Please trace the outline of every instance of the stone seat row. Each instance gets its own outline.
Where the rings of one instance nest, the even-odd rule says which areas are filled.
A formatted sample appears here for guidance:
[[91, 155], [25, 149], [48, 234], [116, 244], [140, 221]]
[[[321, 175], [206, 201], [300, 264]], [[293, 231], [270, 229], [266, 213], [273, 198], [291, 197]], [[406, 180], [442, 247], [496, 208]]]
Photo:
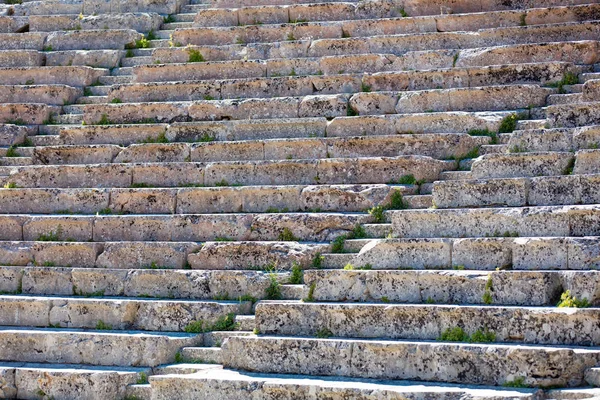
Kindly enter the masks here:
[[95, 30], [82, 30], [60, 31], [45, 33], [39, 32], [17, 33], [8, 33], [0, 34], [0, 50], [30, 50], [47, 51], [51, 50], [55, 51], [66, 50], [92, 50], [111, 49], [122, 50], [127, 46], [135, 46], [135, 41], [143, 38], [142, 34], [130, 29], [97, 29]]

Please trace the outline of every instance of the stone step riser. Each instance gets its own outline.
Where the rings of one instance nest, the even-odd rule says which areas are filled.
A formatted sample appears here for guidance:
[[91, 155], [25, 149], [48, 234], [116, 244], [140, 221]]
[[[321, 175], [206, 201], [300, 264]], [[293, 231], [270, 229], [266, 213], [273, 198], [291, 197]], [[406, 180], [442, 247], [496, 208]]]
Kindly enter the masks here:
[[189, 360], [195, 362], [202, 363], [217, 364], [221, 364], [221, 349], [217, 347], [189, 347], [181, 349], [181, 354], [184, 360]]
[[489, 143], [489, 137], [477, 137], [464, 134], [423, 134], [419, 135], [404, 135], [345, 138], [317, 138], [311, 139], [228, 142], [213, 142], [209, 136], [206, 143], [193, 144], [181, 143], [149, 144], [133, 144], [126, 148], [115, 145], [38, 147], [29, 149], [23, 148], [17, 150], [21, 157], [30, 156], [34, 164], [43, 165], [116, 163], [198, 162], [239, 161], [269, 161], [273, 160], [343, 158], [364, 157], [394, 157], [402, 155], [420, 155], [440, 159], [462, 158], [476, 147]]
[[[525, 384], [533, 386], [579, 386], [583, 381], [584, 370], [598, 364], [600, 353], [594, 350], [573, 350], [569, 348], [522, 347], [502, 345], [460, 344], [422, 342], [378, 341], [267, 337], [231, 337], [223, 346], [223, 363], [226, 368], [278, 373], [356, 377], [382, 379], [416, 379], [430, 381], [500, 385], [521, 376]], [[477, 368], [478, 374], [467, 373], [473, 368]]]
[[49, 32], [78, 30], [76, 31], [95, 30], [102, 29], [111, 30], [127, 28], [140, 32], [148, 32], [152, 30], [158, 30], [162, 23], [162, 18], [158, 15], [154, 13], [121, 13], [117, 15], [113, 14], [104, 14], [89, 16], [69, 15], [31, 15], [28, 19], [30, 32]]
[[191, 323], [202, 320], [209, 325], [213, 324], [220, 318], [230, 313], [237, 314], [245, 314], [250, 312], [250, 302], [237, 303], [215, 302], [193, 302], [162, 300], [120, 300], [30, 297], [12, 296], [0, 297], [0, 305], [4, 311], [0, 320], [0, 324], [5, 326], [71, 328], [96, 329], [100, 321], [115, 330], [163, 331], [172, 332], [182, 332]]
[[76, 50], [84, 48], [87, 50], [101, 50], [105, 49], [122, 50], [127, 46], [135, 46], [136, 40], [142, 39], [142, 34], [130, 29], [119, 29], [105, 30], [96, 28], [95, 30], [84, 30], [62, 31], [47, 33], [34, 32], [15, 34], [4, 34], [0, 33], [0, 50], [22, 49], [49, 50], [57, 51], [70, 50]]
[[[527, 237], [521, 238], [499, 237], [489, 238], [441, 239], [396, 239], [381, 241], [373, 241], [364, 246], [358, 254], [354, 254], [347, 262], [358, 268], [368, 264], [377, 269], [436, 269], [466, 268], [470, 270], [491, 270], [510, 267], [520, 270], [550, 270], [554, 269], [571, 270], [597, 269], [599, 265], [596, 259], [599, 250], [595, 238]], [[591, 213], [582, 219], [573, 212], [571, 219], [574, 225], [586, 219]], [[513, 231], [496, 231], [497, 236], [514, 235]]]
[[[600, 273], [596, 271], [472, 271], [456, 271], [362, 270], [311, 270], [304, 273], [304, 282], [307, 287], [313, 286], [313, 300], [320, 302], [367, 302], [425, 304], [481, 304], [490, 303], [496, 305], [519, 306], [555, 306], [559, 301], [561, 294], [567, 290], [577, 299], [586, 299], [592, 304], [597, 305], [600, 299], [598, 288]], [[408, 290], [399, 291], [396, 287], [403, 287]]]
[[34, 86], [32, 85], [25, 86], [15, 85], [10, 86], [3, 86], [0, 95], [0, 102], [5, 103], [39, 103], [58, 106], [75, 103], [76, 99], [83, 95], [83, 89], [60, 85], [45, 86], [39, 85]]
[[458, 111], [472, 112], [481, 111], [506, 111], [544, 106], [548, 95], [554, 92], [554, 89], [540, 87], [536, 85], [513, 85], [409, 92], [404, 94], [393, 92], [357, 93], [351, 96], [346, 94], [330, 95], [313, 95], [301, 97], [280, 97], [263, 99], [221, 100], [204, 100], [192, 102], [148, 103], [133, 103], [98, 105], [84, 105], [83, 119], [87, 125], [148, 122], [148, 116], [158, 113], [150, 122], [161, 122], [260, 119], [317, 117], [335, 118], [350, 115], [370, 115], [428, 113]]
[[[270, 335], [315, 337], [319, 330], [329, 330], [334, 337], [359, 338], [382, 338], [412, 340], [439, 340], [444, 332], [460, 326], [466, 334], [471, 335], [477, 331], [495, 333], [494, 342], [512, 342], [537, 344], [598, 346], [600, 336], [596, 327], [599, 322], [600, 310], [596, 309], [567, 311], [550, 308], [527, 308], [427, 305], [399, 305], [389, 304], [369, 305], [271, 302], [258, 304], [256, 308], [257, 329], [263, 334]], [[578, 333], [575, 339], [572, 334], [575, 329]], [[303, 318], [308, 313], [312, 318]], [[419, 325], [412, 322], [419, 321]]]
[[455, 208], [493, 206], [508, 206], [512, 207], [533, 206], [571, 205], [582, 204], [596, 204], [600, 202], [598, 195], [600, 186], [600, 175], [567, 175], [561, 176], [532, 178], [528, 179], [522, 178], [483, 180], [467, 180], [447, 182], [438, 182], [434, 183], [433, 202], [438, 208]]
[[[356, 225], [370, 222], [373, 218], [367, 214], [298, 213], [294, 214], [214, 214], [155, 216], [27, 216], [22, 215], [0, 216], [0, 222], [6, 229], [0, 233], [0, 240], [15, 241], [36, 241], [43, 235], [50, 235], [61, 241], [101, 242], [112, 241], [207, 241], [225, 238], [241, 241], [247, 240], [276, 241], [290, 231], [295, 238], [302, 241], [330, 241], [342, 234], [346, 234], [353, 230]], [[376, 228], [370, 229], [367, 224], [365, 228], [371, 237], [378, 237]], [[389, 225], [385, 225], [385, 235], [389, 229]]]
[[[455, 169], [454, 161], [443, 161], [424, 156], [398, 156], [400, 157], [323, 159], [311, 160], [252, 161], [210, 163], [168, 163], [126, 164], [59, 165], [19, 167], [10, 171], [11, 175], [0, 180], [3, 185], [13, 183], [22, 188], [32, 187], [61, 188], [92, 188], [107, 187], [128, 188], [134, 185], [145, 185], [151, 187], [219, 186], [256, 185], [297, 185], [383, 183], [395, 182], [407, 175], [413, 175], [416, 179], [430, 182], [438, 179], [440, 173], [445, 170]], [[347, 176], [346, 169], [353, 171], [352, 179]], [[57, 171], [61, 171], [61, 177], [56, 176]]]
[[15, 329], [5, 328], [0, 331], [1, 339], [12, 344], [3, 348], [0, 352], [0, 359], [10, 361], [97, 365], [116, 366], [155, 366], [173, 361], [179, 348], [201, 344], [202, 336], [185, 334], [173, 335], [145, 334], [125, 334], [112, 331], [85, 332], [62, 329]]
[[441, 237], [477, 237], [510, 235], [511, 236], [593, 236], [600, 233], [594, 223], [600, 217], [599, 210], [594, 206], [575, 206], [549, 207], [516, 208], [506, 209], [499, 208], [481, 209], [455, 209], [389, 211], [395, 237], [414, 238]]
[[508, 149], [518, 149], [523, 151], [534, 152], [553, 151], [564, 152], [582, 149], [590, 149], [595, 148], [600, 141], [600, 126], [586, 126], [588, 127], [576, 128], [539, 129], [516, 131], [512, 133], [507, 143]]
[[[372, 69], [377, 74], [345, 75], [336, 75], [341, 71], [348, 72], [345, 64], [326, 69], [325, 74], [334, 76], [316, 76], [321, 69], [321, 63], [317, 61], [315, 66], [309, 65], [305, 68], [286, 65], [280, 61], [262, 63], [262, 70], [253, 65], [248, 65], [233, 62], [192, 64], [175, 64], [164, 66], [158, 70], [149, 66], [140, 67], [134, 71], [136, 82], [201, 80], [225, 76], [239, 79], [231, 80], [192, 82], [180, 82], [169, 84], [148, 83], [117, 86], [113, 87], [108, 95], [110, 100], [117, 99], [127, 102], [168, 101], [187, 101], [202, 100], [207, 98], [218, 99], [260, 98], [288, 96], [303, 96], [319, 94], [356, 93], [363, 91], [411, 91], [433, 89], [463, 88], [496, 85], [549, 83], [560, 81], [565, 73], [573, 68], [567, 63], [551, 63], [519, 64], [498, 67], [439, 70], [427, 72], [383, 72], [397, 69], [393, 65], [378, 63]], [[273, 63], [275, 71], [291, 71], [295, 74], [312, 76], [277, 77], [271, 69]], [[383, 61], [383, 56], [376, 57], [379, 61]], [[345, 61], [356, 61], [349, 57]]]

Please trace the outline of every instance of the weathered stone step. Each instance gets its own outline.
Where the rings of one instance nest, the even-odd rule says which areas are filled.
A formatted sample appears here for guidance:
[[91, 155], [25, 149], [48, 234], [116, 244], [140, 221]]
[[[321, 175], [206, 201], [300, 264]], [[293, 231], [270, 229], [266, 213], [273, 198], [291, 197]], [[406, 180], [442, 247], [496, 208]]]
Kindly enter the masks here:
[[600, 125], [600, 120], [599, 115], [600, 102], [594, 101], [595, 102], [590, 102], [567, 104], [549, 106], [547, 109], [547, 115], [550, 126], [548, 127], [557, 128], [566, 128], [581, 127], [591, 125]]
[[132, 80], [133, 76], [129, 75], [125, 75], [121, 76], [101, 76], [97, 81], [103, 85], [124, 84], [130, 83]]
[[[152, 57], [149, 55], [145, 56], [139, 56], [122, 58], [120, 63], [119, 75], [131, 75], [132, 71], [128, 68], [141, 65], [151, 64], [153, 61]], [[118, 71], [114, 71], [115, 74]], [[122, 74], [120, 72], [124, 73]]]
[[[0, 232], [0, 240], [15, 241], [33, 241], [45, 237], [56, 238], [60, 241], [73, 240], [83, 242], [92, 240], [96, 242], [117, 241], [206, 241], [226, 238], [241, 241], [247, 240], [276, 241], [287, 238], [302, 241], [327, 242], [342, 234], [351, 232], [359, 224], [365, 224], [365, 230], [370, 237], [385, 237], [392, 225], [374, 226], [369, 225], [373, 218], [369, 214], [349, 213], [307, 213], [261, 214], [237, 214], [128, 215], [64, 216], [0, 215], [0, 221], [5, 229]], [[385, 230], [385, 234], [380, 236], [378, 229]]]
[[[569, 289], [571, 296], [580, 300], [587, 299], [590, 304], [598, 305], [600, 300], [597, 289], [600, 283], [598, 271], [507, 271], [439, 270], [309, 270], [304, 273], [305, 286], [312, 287], [312, 300], [319, 302], [365, 302], [427, 304], [476, 304], [550, 306], [558, 304], [562, 293]], [[406, 290], [396, 290], [403, 286]]]
[[[332, 211], [361, 212], [379, 205], [389, 205], [396, 190], [403, 195], [404, 205], [408, 208], [421, 208], [431, 202], [430, 196], [410, 196], [419, 189], [414, 185], [401, 185], [371, 184], [369, 185], [306, 185], [270, 186], [171, 188], [53, 189], [22, 188], [0, 189], [0, 213], [13, 214], [33, 213], [39, 214], [149, 214], [263, 212], [275, 213], [294, 212], [317, 212]], [[219, 199], [218, 203], [213, 203], [213, 199]]]
[[211, 369], [221, 369], [223, 366], [206, 363], [189, 363], [183, 362], [185, 363], [180, 363], [164, 365], [159, 366], [152, 369], [153, 375], [172, 375], [174, 374], [179, 375], [192, 374], [205, 371]]
[[66, 114], [82, 114], [85, 109], [85, 105], [74, 104], [72, 105], [66, 105], [62, 107], [63, 112]]
[[5, 346], [0, 351], [0, 359], [8, 361], [76, 364], [118, 366], [155, 366], [172, 362], [177, 351], [180, 347], [198, 345], [202, 340], [202, 335], [179, 333], [158, 333], [130, 331], [126, 332], [112, 331], [88, 331], [58, 328], [30, 328], [0, 327], [0, 339], [5, 342], [10, 342], [12, 346]]
[[83, 95], [83, 89], [64, 85], [4, 85], [0, 87], [0, 102], [5, 103], [40, 103], [52, 105], [61, 105], [74, 103], [77, 98]]
[[598, 269], [598, 263], [596, 259], [598, 252], [594, 237], [531, 237], [515, 238], [516, 231], [494, 231], [490, 237], [481, 238], [447, 239], [428, 238], [372, 240], [361, 248], [358, 254], [349, 254], [345, 262], [359, 268], [368, 265], [376, 269], [441, 269], [464, 268], [472, 270], [487, 270], [512, 268], [520, 270], [552, 270], [556, 269], [573, 270]]
[[4, 124], [0, 126], [0, 146], [16, 146], [25, 144], [27, 137], [36, 133], [36, 127], [31, 127], [20, 125], [8, 124]]
[[600, 208], [593, 206], [556, 206], [512, 208], [416, 210], [388, 211], [388, 216], [392, 222], [394, 236], [402, 238], [451, 237], [518, 236], [547, 236], [551, 237], [572, 236], [592, 236], [600, 234], [596, 221], [600, 218]]
[[[122, 67], [112, 69], [111, 71], [111, 75], [116, 76], [131, 76], [133, 71], [133, 67], [125, 66], [120, 66]], [[132, 59], [126, 58], [123, 60], [130, 60]]]
[[506, 111], [544, 106], [548, 95], [555, 90], [534, 85], [510, 85], [403, 92], [382, 92], [328, 95], [308, 95], [301, 97], [283, 97], [231, 100], [209, 100], [150, 103], [96, 104], [85, 105], [84, 120], [88, 125], [130, 123], [223, 120], [323, 117], [330, 118], [355, 115], [413, 114], [458, 111], [458, 112]]
[[449, 182], [440, 181], [434, 183], [433, 201], [438, 208], [450, 208], [492, 206], [507, 206], [511, 207], [528, 206], [570, 205], [579, 204], [595, 204], [600, 202], [600, 175], [567, 175], [563, 176], [524, 178], [513, 178], [482, 180], [465, 180]]
[[172, 34], [176, 31], [174, 30], [160, 29], [162, 30], [157, 31], [155, 34], [158, 40], [164, 39], [165, 40], [169, 40], [172, 36]]
[[204, 334], [204, 346], [213, 347], [221, 347], [224, 342], [231, 337], [250, 336], [256, 335], [251, 331], [248, 332], [244, 331], [212, 331]]
[[31, 159], [28, 157], [0, 157], [0, 165], [5, 166], [24, 166], [31, 165]]
[[[181, 300], [170, 300], [123, 298], [112, 299], [98, 298], [50, 297], [12, 295], [1, 295], [0, 306], [4, 311], [0, 319], [0, 324], [8, 326], [99, 329], [98, 326], [108, 326], [106, 329], [125, 330], [183, 332], [188, 325], [201, 320], [209, 327], [219, 319], [229, 314], [249, 314], [251, 306], [249, 301], [237, 302], [216, 302]], [[73, 291], [77, 294], [78, 287]]]
[[[445, 305], [426, 305], [382, 304], [364, 303], [360, 304], [296, 302], [290, 301], [270, 301], [259, 303], [256, 307], [256, 315], [257, 327], [261, 334], [287, 336], [318, 336], [318, 331], [328, 331], [329, 336], [359, 338], [379, 338], [383, 337], [391, 339], [439, 340], [444, 332], [459, 327], [469, 336], [477, 331], [490, 333], [494, 335], [490, 342], [513, 342], [535, 344], [598, 346], [600, 339], [600, 332], [595, 328], [600, 317], [600, 309], [596, 308], [571, 310], [552, 307], [529, 307]], [[420, 321], [419, 325], [412, 322]]]
[[[506, 66], [474, 67], [420, 71], [381, 72], [392, 69], [389, 64], [376, 65], [359, 75], [350, 75], [356, 67], [350, 66], [351, 70], [347, 71], [341, 66], [342, 70], [328, 71], [323, 77], [318, 74], [324, 59], [315, 59], [313, 64], [300, 69], [293, 68], [294, 74], [311, 76], [299, 76], [277, 77], [281, 69], [287, 70], [290, 66], [282, 65], [281, 61], [268, 61], [246, 62], [230, 61], [163, 65], [158, 68], [154, 65], [134, 67], [135, 82], [178, 81], [170, 83], [139, 83], [113, 87], [109, 96], [127, 102], [190, 100], [201, 100], [207, 97], [215, 99], [263, 97], [298, 96], [314, 94], [355, 93], [363, 91], [407, 91], [434, 89], [489, 86], [496, 85], [549, 83], [560, 81], [566, 72], [573, 68], [569, 63], [550, 63], [516, 64]], [[190, 81], [188, 80], [221, 79], [214, 81]], [[346, 71], [342, 76], [337, 74], [341, 71]], [[352, 57], [347, 57], [346, 61], [352, 61]], [[377, 72], [373, 74], [363, 74], [366, 72]], [[222, 80], [223, 77], [236, 79]]]
[[392, 235], [392, 224], [388, 223], [366, 223], [362, 225], [364, 226], [367, 237], [372, 238], [385, 238]]
[[196, 15], [196, 13], [195, 12], [189, 13], [180, 12], [180, 13], [174, 15], [175, 22], [193, 22]]
[[150, 48], [167, 48], [172, 47], [171, 44], [175, 43], [168, 39], [156, 39], [154, 40], [150, 40]]
[[150, 368], [116, 367], [106, 367], [76, 364], [61, 364], [2, 362], [0, 368], [3, 372], [4, 381], [2, 391], [3, 398], [35, 398], [42, 395], [49, 398], [76, 398], [90, 400], [99, 400], [111, 398], [123, 398], [127, 391], [127, 387], [146, 377], [150, 374]]
[[123, 50], [113, 49], [108, 50], [102, 49], [96, 50], [72, 50], [50, 51], [46, 51], [42, 53], [45, 57], [46, 62], [45, 66], [91, 66], [97, 68], [104, 68], [111, 69], [119, 66], [119, 61], [123, 54]]
[[563, 152], [575, 150], [595, 148], [600, 141], [600, 126], [588, 126], [577, 128], [562, 128], [544, 129], [513, 131], [507, 143], [509, 149], [533, 152], [554, 151]]
[[[216, 187], [233, 186], [351, 184], [367, 184], [395, 182], [410, 174], [418, 181], [431, 182], [438, 179], [440, 172], [455, 168], [454, 161], [443, 161], [424, 156], [399, 156], [397, 157], [374, 157], [304, 160], [254, 161], [195, 163], [190, 162], [178, 163], [110, 164], [62, 165], [27, 166], [9, 169], [10, 176], [0, 179], [2, 185], [15, 184], [19, 187], [70, 188], [89, 188], [112, 187], [120, 188], [139, 187], [180, 187], [199, 186]], [[355, 172], [349, 178], [343, 169], [350, 169]], [[62, 176], [55, 176], [59, 170]], [[183, 177], [182, 173], [190, 174]]]
[[140, 32], [146, 32], [159, 29], [163, 19], [156, 13], [134, 13], [124, 12], [116, 14], [114, 10], [112, 14], [86, 15], [62, 15], [58, 14], [50, 15], [30, 15], [28, 19], [29, 23], [29, 28], [31, 32], [48, 32], [78, 30], [93, 30], [102, 29], [111, 30], [127, 28]]
[[330, 121], [323, 117], [309, 118], [275, 119], [225, 121], [203, 121], [182, 123], [162, 124], [109, 125], [93, 126], [56, 126], [56, 131], [48, 131], [49, 126], [41, 127], [44, 134], [59, 135], [63, 144], [104, 144], [109, 143], [125, 145], [139, 143], [150, 138], [157, 138], [164, 133], [166, 139], [172, 142], [197, 142], [214, 138], [217, 141], [257, 140], [261, 139], [339, 137], [388, 135], [456, 132], [467, 133], [472, 130], [482, 130], [497, 131], [503, 118], [510, 113], [502, 112], [480, 113], [450, 112], [450, 113], [434, 113], [346, 117], [337, 117]]
[[547, 391], [546, 399], [552, 400], [561, 400], [584, 399], [592, 399], [596, 397], [600, 394], [600, 390], [596, 388], [582, 387], [584, 388], [551, 389]]
[[[232, 337], [223, 344], [223, 363], [225, 368], [238, 369], [268, 373], [301, 374], [315, 375], [322, 374], [337, 376], [383, 379], [416, 379], [430, 381], [476, 384], [503, 385], [520, 377], [524, 384], [532, 386], [578, 386], [582, 384], [585, 370], [598, 364], [600, 351], [596, 348], [493, 344], [474, 344], [439, 342], [340, 339], [321, 339], [260, 336], [256, 337]], [[473, 368], [477, 368], [478, 374], [467, 373]]]
[[76, 125], [80, 125], [84, 122], [83, 119], [83, 114], [78, 113], [76, 114], [66, 114], [58, 115], [54, 117], [55, 123], [60, 124]]
[[474, 179], [554, 176], [593, 173], [600, 172], [600, 151], [591, 149], [589, 150], [580, 150], [575, 153], [567, 152], [542, 152], [499, 154], [488, 154], [480, 157], [474, 161], [470, 171]]
[[62, 31], [47, 33], [41, 33], [35, 32], [12, 34], [6, 34], [0, 33], [0, 50], [22, 49], [49, 50], [55, 51], [84, 49], [89, 50], [96, 50], [109, 49], [122, 50], [126, 46], [135, 45], [135, 41], [142, 38], [142, 34], [130, 29], [112, 29], [107, 30], [97, 29]]
[[[76, 15], [83, 14], [84, 10], [84, 3], [81, 1], [66, 2], [56, 1], [49, 1], [45, 2], [41, 5], [25, 1], [24, 4], [19, 4], [13, 5], [15, 15], [52, 15], [71, 14]], [[175, 1], [168, 1], [160, 4], [156, 4], [150, 1], [145, 1], [134, 5], [127, 6], [127, 11], [133, 13], [155, 13], [167, 15], [176, 13], [180, 5]], [[110, 13], [110, 7], [93, 4], [98, 10], [100, 15]], [[113, 9], [112, 13], [116, 13], [119, 9]], [[86, 11], [85, 15], [89, 15]]]
[[91, 95], [92, 96], [106, 96], [109, 92], [111, 88], [111, 86], [89, 86], [88, 88]]
[[408, 51], [472, 48], [516, 44], [538, 43], [541, 36], [547, 42], [590, 40], [597, 40], [598, 23], [594, 21], [572, 22], [553, 24], [482, 29], [475, 32], [430, 32], [418, 34], [405, 34], [385, 35], [375, 32], [363, 32], [367, 37], [345, 37], [340, 23], [317, 22], [310, 24], [294, 24], [278, 26], [267, 25], [231, 28], [190, 28], [176, 30], [173, 34], [173, 41], [184, 45], [219, 45], [259, 43], [265, 43], [265, 50], [282, 42], [309, 41], [310, 45], [308, 51], [302, 50], [310, 56], [374, 53], [380, 52], [398, 54]]
[[[16, 124], [21, 125], [29, 124], [30, 125], [40, 125], [46, 123], [50, 120], [50, 116], [58, 114], [60, 111], [60, 106], [55, 106], [38, 103], [0, 103], [0, 123]], [[14, 116], [18, 116], [17, 120]]]
[[221, 354], [222, 350], [218, 347], [184, 347], [181, 351], [181, 355], [184, 361], [205, 364], [221, 364]]
[[333, 393], [350, 398], [359, 396], [367, 398], [374, 393], [382, 400], [394, 400], [400, 398], [441, 397], [454, 400], [465, 398], [492, 399], [535, 399], [538, 395], [538, 389], [521, 389], [495, 388], [480, 386], [436, 385], [432, 383], [401, 381], [384, 381], [365, 379], [358, 380], [350, 378], [341, 379], [322, 376], [307, 376], [255, 373], [250, 374], [239, 371], [214, 369], [201, 374], [173, 376], [150, 376], [153, 397], [158, 400], [168, 400], [176, 397], [182, 400], [214, 399], [226, 392], [229, 400], [244, 400], [253, 395], [263, 398], [268, 398], [278, 394], [287, 398], [316, 396], [315, 398], [326, 397]]
[[170, 31], [171, 34], [173, 30], [177, 29], [188, 28], [193, 26], [193, 20], [191, 21], [179, 21], [168, 23], [162, 25], [161, 30]]
[[566, 104], [583, 102], [584, 100], [582, 93], [576, 93], [574, 94], [558, 94], [549, 96], [547, 101], [549, 105]]
[[0, 67], [30, 67], [43, 66], [44, 64], [45, 58], [43, 53], [36, 50], [25, 50], [16, 49], [12, 50], [0, 50]]
[[[258, 271], [223, 271], [173, 270], [167, 265], [158, 264], [163, 260], [156, 256], [147, 265], [126, 265], [126, 259], [120, 264], [113, 258], [107, 268], [46, 267], [27, 267], [7, 266], [1, 268], [2, 277], [1, 286], [3, 292], [10, 293], [20, 292], [30, 295], [57, 295], [112, 296], [148, 298], [208, 300], [219, 298], [226, 298], [235, 301], [248, 297], [263, 299], [267, 297], [265, 291], [270, 284], [270, 272]], [[289, 273], [282, 269], [274, 275], [280, 284], [288, 283]], [[253, 321], [244, 319], [240, 321], [240, 327], [250, 331], [254, 328]], [[3, 258], [7, 258], [5, 245], [3, 247]], [[68, 259], [68, 254], [62, 254], [63, 259]], [[268, 265], [256, 267], [267, 269]]]
[[109, 102], [107, 96], [84, 96], [86, 97], [81, 97], [77, 99], [76, 103], [79, 104], [104, 104]]
[[135, 144], [125, 147], [114, 145], [71, 145], [36, 147], [28, 151], [18, 147], [19, 155], [33, 157], [33, 163], [41, 165], [111, 163], [183, 162], [254, 161], [359, 157], [393, 157], [403, 155], [421, 155], [439, 159], [461, 159], [475, 148], [490, 143], [490, 138], [486, 136], [471, 136], [467, 134], [399, 134], [367, 137], [278, 139], [226, 142], [212, 141], [210, 137], [203, 143], [155, 143]]
[[443, 171], [440, 176], [440, 180], [445, 181], [450, 181], [461, 180], [472, 179], [472, 175], [470, 171]]

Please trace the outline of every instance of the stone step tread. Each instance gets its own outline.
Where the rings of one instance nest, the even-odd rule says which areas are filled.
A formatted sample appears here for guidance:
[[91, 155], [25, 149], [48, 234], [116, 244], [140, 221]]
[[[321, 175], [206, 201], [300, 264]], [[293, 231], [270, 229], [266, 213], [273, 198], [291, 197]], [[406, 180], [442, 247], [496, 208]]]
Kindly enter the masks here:
[[180, 21], [169, 23], [163, 24], [161, 28], [161, 31], [165, 30], [166, 31], [172, 31], [176, 29], [192, 27], [193, 25], [193, 20], [191, 21]]
[[133, 77], [132, 75], [125, 75], [121, 76], [102, 76], [99, 78], [99, 82], [104, 85], [124, 84], [129, 83], [132, 81]]
[[140, 48], [138, 49], [132, 49], [133, 55], [137, 57], [141, 57], [150, 56], [152, 55], [153, 49], [149, 48]]
[[583, 95], [580, 93], [576, 93], [572, 94], [558, 94], [549, 96], [547, 101], [549, 105], [566, 104], [579, 103], [583, 102]]
[[600, 72], [594, 72], [592, 73], [583, 73], [580, 77], [583, 82], [588, 82], [586, 81], [600, 79]]
[[156, 39], [150, 41], [150, 47], [153, 48], [167, 48], [171, 47], [170, 44], [171, 41], [168, 39]]
[[181, 349], [181, 353], [184, 361], [191, 361], [201, 363], [220, 364], [221, 360], [222, 349], [219, 347], [185, 347]]
[[111, 75], [114, 76], [132, 76], [133, 74], [133, 67], [119, 67], [112, 70], [111, 71]]
[[113, 75], [131, 75], [133, 71], [124, 69], [140, 65], [144, 65], [153, 64], [153, 58], [150, 54], [150, 56], [144, 56], [126, 57], [121, 59], [120, 65], [121, 65], [118, 71], [113, 71]]
[[[320, 376], [316, 375], [294, 375], [272, 374], [256, 372], [251, 373], [227, 369], [221, 370], [210, 370], [201, 375], [175, 376], [151, 376], [150, 381], [155, 391], [167, 398], [197, 387], [206, 390], [206, 382], [219, 381], [231, 388], [241, 388], [247, 385], [252, 385], [254, 391], [258, 391], [262, 388], [268, 388], [265, 395], [274, 389], [291, 399], [298, 394], [299, 390], [314, 393], [326, 393], [346, 394], [351, 398], [358, 394], [369, 396], [373, 393], [383, 394], [382, 399], [427, 397], [495, 399], [536, 399], [540, 393], [539, 389], [518, 389], [484, 386], [469, 386], [453, 384], [440, 384], [418, 381], [386, 381], [371, 379], [361, 379]], [[204, 392], [208, 397], [219, 394], [218, 390], [210, 392]], [[240, 396], [248, 392], [244, 389], [239, 389]], [[172, 389], [163, 392], [164, 388]], [[182, 397], [187, 400], [193, 397]]]
[[81, 97], [77, 99], [77, 104], [101, 104], [108, 103], [109, 98], [105, 95], [98, 95], [96, 96], [87, 96]]
[[[592, 386], [600, 388], [600, 368], [590, 368], [590, 369], [586, 371], [585, 378], [586, 382]], [[596, 389], [596, 395], [600, 395], [600, 389]]]
[[193, 12], [189, 13], [180, 12], [182, 13], [175, 14], [174, 17], [176, 22], [193, 22], [196, 15], [197, 14]]
[[175, 364], [163, 365], [152, 368], [153, 376], [161, 375], [184, 374], [191, 374], [203, 371], [214, 369], [220, 369], [223, 367], [215, 363], [185, 362]]
[[92, 96], [106, 96], [109, 92], [111, 88], [110, 86], [89, 86], [88, 88]]

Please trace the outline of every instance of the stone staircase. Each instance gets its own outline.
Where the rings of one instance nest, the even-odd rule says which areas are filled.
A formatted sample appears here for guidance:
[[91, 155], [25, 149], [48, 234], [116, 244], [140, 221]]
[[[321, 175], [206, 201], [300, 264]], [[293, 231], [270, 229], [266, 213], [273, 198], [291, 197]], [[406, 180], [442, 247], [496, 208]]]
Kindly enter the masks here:
[[124, 3], [89, 0], [0, 0], [0, 382], [0, 398], [37, 399], [240, 399], [583, 399], [600, 398], [600, 1], [590, 0], [471, 1], [373, 0], [350, 1], [286, 0], [142, 0]]

